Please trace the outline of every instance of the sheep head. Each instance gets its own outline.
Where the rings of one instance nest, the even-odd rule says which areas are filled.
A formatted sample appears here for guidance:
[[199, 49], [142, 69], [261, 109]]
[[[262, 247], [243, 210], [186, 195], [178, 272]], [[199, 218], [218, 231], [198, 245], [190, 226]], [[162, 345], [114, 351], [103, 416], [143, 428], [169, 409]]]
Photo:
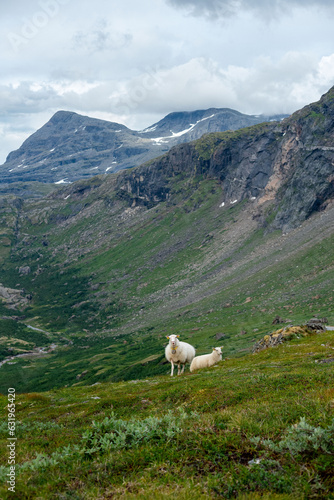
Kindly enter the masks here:
[[223, 346], [221, 347], [219, 347], [213, 348], [213, 351], [217, 351], [216, 352], [220, 357], [221, 359], [222, 355], [222, 350]]
[[175, 334], [168, 336], [167, 335], [167, 339], [169, 339], [169, 344], [170, 342], [171, 347], [175, 349], [178, 345], [179, 343], [178, 339], [179, 335], [173, 335]]

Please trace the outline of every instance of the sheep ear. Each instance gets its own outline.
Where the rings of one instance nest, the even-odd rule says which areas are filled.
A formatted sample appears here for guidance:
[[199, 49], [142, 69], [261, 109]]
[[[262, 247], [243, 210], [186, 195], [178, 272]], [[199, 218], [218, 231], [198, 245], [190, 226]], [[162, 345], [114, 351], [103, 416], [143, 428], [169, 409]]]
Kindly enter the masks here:
[[166, 336], [167, 339], [169, 339], [169, 336]]
[[175, 336], [178, 338], [179, 338], [179, 335]]

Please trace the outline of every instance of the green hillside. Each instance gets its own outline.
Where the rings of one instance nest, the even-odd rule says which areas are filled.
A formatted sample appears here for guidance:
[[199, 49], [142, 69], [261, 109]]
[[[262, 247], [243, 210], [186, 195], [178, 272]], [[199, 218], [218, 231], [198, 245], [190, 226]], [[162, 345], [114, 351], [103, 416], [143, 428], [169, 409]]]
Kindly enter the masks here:
[[[163, 202], [149, 209], [142, 207], [128, 208], [123, 201], [106, 202], [105, 183], [100, 183], [75, 202], [64, 202], [65, 196], [76, 197], [73, 188], [56, 199], [26, 201], [23, 208], [6, 207], [8, 244], [3, 246], [2, 284], [30, 295], [26, 308], [9, 310], [6, 303], [2, 302], [1, 338], [2, 360], [10, 354], [22, 354], [36, 347], [44, 347], [50, 352], [18, 358], [3, 365], [0, 370], [0, 391], [5, 393], [8, 386], [20, 379], [19, 392], [46, 390], [74, 384], [86, 385], [99, 381], [127, 380], [165, 373], [164, 358], [165, 335], [178, 332], [183, 340], [190, 341], [201, 355], [217, 343], [216, 334], [223, 334], [226, 356], [240, 356], [249, 351], [255, 340], [271, 331], [275, 316], [295, 324], [305, 322], [315, 314], [326, 317], [332, 322], [333, 245], [331, 231], [332, 210], [324, 217], [316, 215], [299, 228], [284, 236], [279, 232], [267, 232], [254, 221], [251, 201], [240, 202], [224, 209], [220, 207], [221, 192], [218, 181], [199, 178], [175, 180], [173, 202]], [[19, 271], [28, 266], [28, 275]], [[12, 234], [8, 222], [12, 216]]]
[[[252, 202], [247, 200], [221, 208], [221, 188], [218, 181], [201, 177], [185, 178], [181, 175], [172, 181], [172, 199], [149, 208], [138, 205], [132, 208], [123, 200], [118, 200], [110, 183], [96, 178], [95, 183], [80, 183], [46, 199], [25, 201], [21, 206], [9, 199], [3, 210], [2, 285], [22, 291], [21, 298], [28, 297], [27, 303], [10, 310], [5, 300], [1, 305], [0, 337], [2, 358], [31, 351], [35, 347], [45, 347], [48, 353], [26, 355], [5, 363], [0, 369], [0, 391], [6, 393], [7, 387], [20, 379], [19, 392], [46, 390], [76, 384], [83, 385], [104, 381], [130, 380], [165, 373], [167, 368], [163, 365], [166, 335], [176, 333], [194, 345], [200, 355], [217, 344], [216, 335], [223, 334], [226, 356], [241, 356], [250, 350], [254, 342], [272, 329], [272, 323], [276, 315], [293, 324], [304, 323], [315, 314], [326, 317], [334, 324], [332, 309], [333, 289], [333, 238], [331, 230], [334, 211], [328, 210], [325, 215], [316, 214], [301, 227], [284, 235], [279, 231], [267, 231], [265, 220], [260, 227], [254, 217]], [[29, 268], [29, 273], [22, 272], [22, 268]]]
[[297, 335], [277, 347], [238, 358], [228, 358], [211, 368], [170, 378], [169, 374], [122, 382], [97, 384], [38, 393], [16, 394], [15, 495], [7, 489], [6, 479], [8, 454], [7, 395], [1, 396], [1, 477], [0, 496], [4, 499], [67, 498], [96, 500], [114, 498], [144, 499], [177, 498], [185, 499], [224, 498], [253, 499], [334, 499], [334, 388], [333, 381], [334, 337], [332, 331], [304, 336]]

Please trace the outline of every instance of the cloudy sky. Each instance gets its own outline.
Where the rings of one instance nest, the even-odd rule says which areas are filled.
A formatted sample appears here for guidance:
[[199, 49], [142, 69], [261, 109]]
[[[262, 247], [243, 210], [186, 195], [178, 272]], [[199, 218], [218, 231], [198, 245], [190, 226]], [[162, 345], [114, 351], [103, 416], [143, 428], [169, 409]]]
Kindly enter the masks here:
[[334, 5], [332, 0], [179, 0], [28, 0], [13, 0], [0, 5], [0, 62], [0, 163], [32, 133], [46, 123], [57, 110], [62, 109], [122, 123], [136, 130], [144, 129], [172, 111], [203, 109], [210, 107], [229, 107], [248, 114], [273, 113], [290, 113], [311, 102], [315, 101], [334, 84], [334, 39], [333, 35]]

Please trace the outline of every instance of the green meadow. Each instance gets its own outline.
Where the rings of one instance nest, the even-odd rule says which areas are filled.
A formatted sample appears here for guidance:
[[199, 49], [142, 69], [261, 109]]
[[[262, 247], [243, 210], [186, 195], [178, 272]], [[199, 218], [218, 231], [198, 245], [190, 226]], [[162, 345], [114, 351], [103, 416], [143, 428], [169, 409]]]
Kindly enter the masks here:
[[57, 389], [40, 393], [36, 392], [16, 394], [15, 461], [15, 495], [8, 491], [6, 480], [8, 453], [7, 394], [1, 395], [1, 498], [30, 499], [90, 499], [127, 498], [132, 499], [189, 498], [287, 499], [334, 498], [334, 381], [334, 335], [331, 331], [293, 338], [276, 347], [237, 358], [226, 357], [216, 366], [171, 378], [168, 365], [164, 367], [164, 373], [146, 378]]

